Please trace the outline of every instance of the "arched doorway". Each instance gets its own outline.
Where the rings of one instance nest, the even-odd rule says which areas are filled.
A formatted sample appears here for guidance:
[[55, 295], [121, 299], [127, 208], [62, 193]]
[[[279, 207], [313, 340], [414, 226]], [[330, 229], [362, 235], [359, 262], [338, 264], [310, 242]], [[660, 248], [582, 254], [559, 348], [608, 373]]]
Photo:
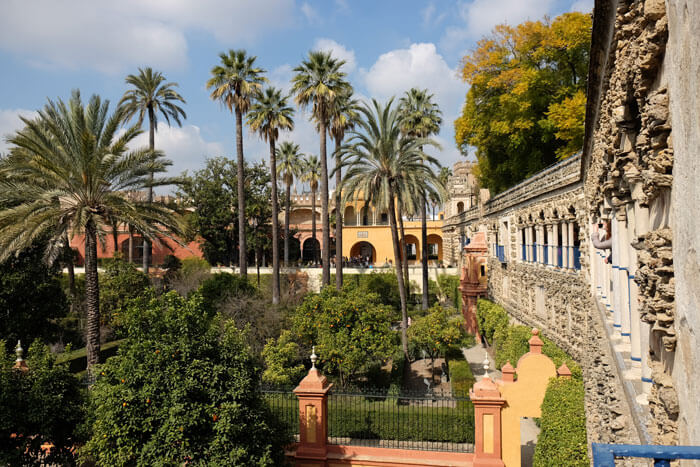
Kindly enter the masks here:
[[420, 262], [420, 253], [419, 242], [417, 238], [413, 235], [405, 235], [405, 249], [402, 244], [402, 259], [405, 251], [407, 254], [407, 258], [409, 262]]
[[317, 239], [309, 238], [304, 241], [303, 245], [302, 254], [302, 263], [315, 263], [319, 261], [321, 257], [320, 252], [320, 243]]
[[370, 257], [370, 263], [373, 264], [376, 262], [376, 250], [370, 243], [365, 241], [361, 241], [353, 245], [350, 251], [351, 260], [356, 257], [365, 258]]
[[427, 246], [428, 260], [433, 261], [441, 261], [443, 258], [443, 243], [442, 239], [439, 235], [435, 234], [431, 234], [427, 236]]
[[301, 254], [300, 242], [298, 238], [292, 236], [289, 240], [289, 258], [291, 265], [300, 260]]

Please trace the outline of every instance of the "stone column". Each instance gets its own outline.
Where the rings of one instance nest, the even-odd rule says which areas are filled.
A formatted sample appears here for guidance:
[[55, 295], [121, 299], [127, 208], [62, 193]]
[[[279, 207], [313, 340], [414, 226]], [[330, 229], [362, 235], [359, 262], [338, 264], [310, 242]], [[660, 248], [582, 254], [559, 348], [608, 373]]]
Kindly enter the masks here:
[[538, 236], [538, 242], [537, 240], [538, 248], [538, 262], [545, 265], [544, 258], [544, 230], [545, 226], [541, 224], [537, 226]]
[[557, 267], [559, 267], [558, 262], [558, 257], [559, 239], [558, 235], [559, 231], [559, 223], [555, 222], [552, 225], [553, 236], [552, 237], [553, 246], [552, 251], [552, 263]]
[[568, 224], [568, 239], [570, 248], [568, 248], [568, 266], [570, 269], [574, 269], [574, 260], [573, 262], [574, 254], [573, 249], [575, 244], [575, 240], [574, 223], [572, 219]]
[[562, 268], [566, 269], [569, 267], [568, 258], [569, 237], [568, 235], [569, 231], [567, 222], [561, 222], [562, 242]]
[[610, 303], [613, 313], [613, 324], [616, 337], [620, 337], [622, 325], [621, 326], [622, 318], [620, 300], [620, 288], [618, 271], [619, 257], [619, 240], [618, 223], [615, 211], [613, 209], [612, 216], [610, 221], [611, 225], [612, 245], [611, 254], [612, 260], [609, 265], [610, 269], [610, 276], [612, 284], [612, 288], [610, 292]]
[[549, 223], [546, 225], [547, 233], [547, 243], [546, 247], [548, 251], [548, 258], [547, 265], [552, 266], [554, 263], [553, 257], [556, 253], [553, 247], [553, 224]]
[[475, 384], [470, 392], [470, 398], [474, 405], [475, 421], [475, 446], [473, 467], [487, 466], [505, 466], [502, 459], [501, 426], [501, 411], [505, 403], [497, 386], [492, 379], [488, 377], [488, 372], [485, 372], [483, 379]]
[[[649, 323], [642, 321], [640, 324], [640, 343], [643, 390], [646, 395], [650, 395], [652, 387], [652, 372], [649, 364], [650, 340], [651, 327]], [[633, 197], [635, 200], [635, 236], [638, 237], [645, 234], [649, 231], [649, 210], [648, 206], [642, 205], [640, 201], [642, 196], [635, 196], [637, 191], [641, 191], [641, 183], [637, 183], [633, 189]]]
[[638, 308], [638, 287], [635, 281], [635, 277], [637, 266], [637, 260], [636, 249], [631, 245], [635, 240], [635, 212], [633, 203], [626, 204], [627, 224], [627, 240], [626, 244], [628, 271], [628, 287], [630, 311], [630, 329], [631, 359], [635, 367], [641, 367], [641, 321]]
[[328, 425], [327, 402], [328, 393], [333, 385], [315, 368], [315, 362], [317, 358], [314, 351], [311, 356], [312, 366], [307, 375], [294, 390], [299, 400], [299, 425], [300, 441], [295, 456], [297, 462], [301, 461], [306, 466], [325, 466], [327, 459], [327, 429]]
[[619, 245], [618, 260], [618, 270], [620, 290], [619, 292], [622, 318], [621, 323], [622, 327], [621, 331], [624, 341], [631, 343], [631, 310], [629, 284], [629, 261], [628, 257], [629, 243], [627, 225], [626, 209], [624, 205], [619, 208], [618, 215], [618, 241]]

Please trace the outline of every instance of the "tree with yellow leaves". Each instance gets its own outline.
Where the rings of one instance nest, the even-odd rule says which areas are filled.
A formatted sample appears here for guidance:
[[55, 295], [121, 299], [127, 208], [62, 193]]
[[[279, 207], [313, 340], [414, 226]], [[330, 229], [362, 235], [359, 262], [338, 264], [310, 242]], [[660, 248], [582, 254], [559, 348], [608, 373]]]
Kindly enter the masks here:
[[463, 58], [462, 78], [471, 86], [461, 115], [455, 122], [456, 142], [464, 154], [471, 148], [476, 148], [477, 163], [475, 167], [481, 184], [495, 192], [500, 192], [556, 161], [570, 156], [581, 149], [584, 129], [585, 95], [590, 48], [591, 16], [574, 12], [561, 15], [553, 20], [529, 21], [516, 26], [496, 25], [491, 35], [480, 40], [475, 51]]

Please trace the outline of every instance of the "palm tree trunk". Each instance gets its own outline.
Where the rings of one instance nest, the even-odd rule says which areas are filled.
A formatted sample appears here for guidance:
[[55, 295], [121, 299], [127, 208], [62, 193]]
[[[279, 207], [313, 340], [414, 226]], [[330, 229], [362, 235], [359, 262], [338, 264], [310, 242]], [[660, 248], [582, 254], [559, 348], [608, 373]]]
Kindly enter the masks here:
[[129, 226], [129, 233], [128, 254], [128, 259], [129, 263], [133, 263], [134, 245], [133, 227]]
[[[237, 169], [238, 212], [239, 242], [239, 267], [241, 277], [247, 278], [247, 250], [246, 245], [245, 190], [244, 167], [243, 142], [242, 131], [242, 113], [237, 106], [235, 110], [236, 124]], [[273, 182], [273, 190], [277, 190]], [[273, 210], [276, 216], [277, 211]], [[273, 173], [273, 177], [277, 175]]]
[[118, 233], [118, 227], [116, 223], [112, 225], [112, 234], [113, 244], [114, 254], [115, 256], [118, 252], [119, 254]]
[[273, 265], [272, 286], [272, 304], [278, 304], [280, 299], [279, 260], [278, 211], [277, 184], [276, 157], [275, 152], [275, 139], [271, 137], [269, 142], [270, 146], [270, 160], [271, 182], [272, 212], [272, 261]]
[[342, 232], [343, 214], [341, 193], [339, 189], [342, 180], [340, 164], [340, 154], [338, 153], [338, 149], [342, 142], [340, 138], [336, 142], [336, 158], [335, 162], [336, 166], [336, 181], [335, 198], [336, 220], [335, 237], [336, 235], [336, 247], [335, 251], [336, 261], [336, 289], [340, 290], [343, 285], [342, 245]]
[[397, 198], [399, 214], [398, 215], [398, 222], [400, 234], [400, 239], [403, 246], [403, 266], [404, 282], [406, 289], [406, 296], [409, 297], [410, 293], [409, 271], [408, 264], [408, 247], [406, 241], [403, 219], [402, 213], [403, 211], [403, 204], [400, 197]]
[[330, 230], [328, 204], [329, 199], [328, 178], [328, 170], [326, 148], [326, 121], [322, 118], [320, 124], [320, 153], [322, 173], [321, 182], [321, 190], [322, 194], [321, 198], [322, 210], [322, 233], [323, 237], [322, 258], [322, 285], [326, 286], [330, 284]]
[[317, 266], [318, 264], [318, 253], [316, 245], [317, 238], [316, 229], [316, 189], [312, 187], [312, 227], [313, 249], [313, 257], [314, 265]]
[[428, 262], [427, 225], [427, 212], [425, 195], [423, 197], [421, 204], [421, 238], [422, 248], [421, 252], [422, 262], [422, 309], [426, 311], [429, 307], [429, 300], [428, 291], [429, 293]]
[[401, 269], [401, 259], [399, 239], [398, 235], [396, 215], [393, 190], [390, 187], [389, 200], [389, 216], [396, 267], [396, 272], [400, 297], [402, 321], [401, 326], [401, 335], [402, 347], [406, 360], [408, 360], [408, 353], [407, 330], [408, 323], [406, 297], [406, 293], [405, 286]]
[[284, 238], [284, 266], [287, 267], [289, 266], [289, 224], [290, 220], [291, 188], [291, 184], [287, 182], [286, 189], [286, 196], [285, 215]]
[[85, 231], [85, 286], [87, 318], [86, 340], [87, 348], [87, 368], [89, 377], [93, 366], [99, 363], [100, 345], [100, 323], [99, 300], [99, 292], [97, 262], [97, 247], [96, 228], [93, 222], [89, 221], [86, 226]]
[[[151, 105], [148, 109], [149, 119], [149, 149], [153, 152], [155, 149], [155, 124], [156, 126], [155, 114]], [[143, 258], [142, 265], [144, 274], [148, 274], [149, 270], [150, 255], [151, 247], [151, 242], [144, 237], [143, 250]], [[153, 201], [153, 187], [149, 185], [148, 192], [148, 202], [150, 205]], [[150, 175], [150, 181], [153, 181], [154, 175], [152, 172]]]
[[72, 314], [75, 310], [75, 306], [77, 299], [76, 289], [75, 282], [75, 275], [73, 259], [73, 254], [67, 232], [64, 232], [64, 242], [66, 246], [66, 254], [65, 252], [66, 260], [66, 264], [68, 271], [68, 276], [70, 296], [71, 300], [70, 307], [70, 311]]

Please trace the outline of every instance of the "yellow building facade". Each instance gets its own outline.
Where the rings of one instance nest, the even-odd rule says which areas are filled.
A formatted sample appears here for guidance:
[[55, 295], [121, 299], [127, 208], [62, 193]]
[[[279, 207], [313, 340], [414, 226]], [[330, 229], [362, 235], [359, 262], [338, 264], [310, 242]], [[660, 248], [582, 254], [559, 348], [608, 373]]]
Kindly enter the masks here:
[[[342, 253], [344, 260], [352, 263], [379, 266], [394, 264], [393, 244], [387, 211], [380, 211], [361, 200], [345, 203], [343, 210], [343, 246]], [[314, 247], [319, 250], [322, 245], [321, 204], [320, 195], [316, 193], [316, 239], [312, 233], [312, 198], [310, 193], [292, 194], [292, 207], [290, 215], [290, 228], [296, 231], [295, 237], [299, 242], [300, 258], [303, 263], [314, 261]], [[427, 244], [429, 264], [433, 266], [441, 265], [443, 259], [442, 222], [443, 212], [438, 213], [429, 208], [427, 227]], [[420, 217], [403, 216], [404, 228], [407, 246], [406, 250], [409, 265], [420, 264], [422, 250]], [[332, 220], [336, 218], [336, 208], [332, 195], [330, 203], [330, 213]], [[335, 229], [331, 228], [331, 256], [334, 256]]]

